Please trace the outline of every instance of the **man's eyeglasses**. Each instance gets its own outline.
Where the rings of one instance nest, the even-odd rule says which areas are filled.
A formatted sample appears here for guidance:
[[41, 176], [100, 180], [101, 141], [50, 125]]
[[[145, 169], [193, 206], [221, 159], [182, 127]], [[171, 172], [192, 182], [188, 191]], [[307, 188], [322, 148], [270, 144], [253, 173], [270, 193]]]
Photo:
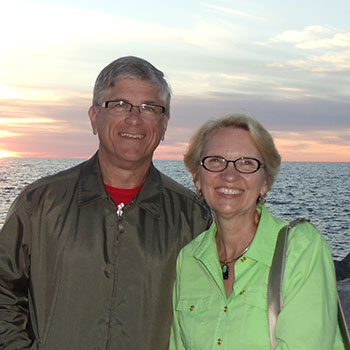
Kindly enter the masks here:
[[165, 107], [160, 105], [152, 104], [141, 104], [137, 106], [125, 101], [121, 100], [111, 100], [109, 101], [105, 101], [102, 105], [102, 107], [107, 108], [110, 113], [117, 116], [121, 115], [123, 116], [131, 112], [134, 107], [138, 109], [139, 113], [144, 116], [149, 117], [156, 117], [162, 115], [165, 111]]
[[260, 168], [264, 168], [266, 166], [262, 162], [255, 158], [247, 157], [241, 157], [235, 160], [227, 160], [220, 156], [206, 156], [200, 161], [200, 165], [205, 169], [211, 172], [220, 172], [226, 169], [231, 161], [238, 172], [246, 174], [250, 174], [255, 172], [259, 170]]

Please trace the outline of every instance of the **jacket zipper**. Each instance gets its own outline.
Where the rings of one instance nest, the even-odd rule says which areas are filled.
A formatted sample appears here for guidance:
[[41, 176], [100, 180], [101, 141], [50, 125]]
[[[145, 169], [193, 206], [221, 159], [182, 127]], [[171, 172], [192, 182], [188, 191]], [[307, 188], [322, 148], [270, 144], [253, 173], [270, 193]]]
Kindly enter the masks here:
[[124, 232], [123, 222], [122, 221], [123, 209], [125, 205], [123, 204], [125, 203], [119, 203], [121, 204], [117, 205], [117, 223], [119, 232], [122, 233]]

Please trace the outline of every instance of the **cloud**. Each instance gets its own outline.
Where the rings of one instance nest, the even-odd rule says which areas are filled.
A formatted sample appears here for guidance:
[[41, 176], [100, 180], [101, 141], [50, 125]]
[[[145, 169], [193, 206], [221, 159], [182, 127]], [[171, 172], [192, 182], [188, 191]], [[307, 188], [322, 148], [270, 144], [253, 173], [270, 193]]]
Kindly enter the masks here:
[[[2, 21], [0, 21], [0, 31], [7, 34], [2, 39], [0, 57], [0, 74], [2, 78], [0, 89], [0, 96], [4, 98], [56, 99], [63, 92], [59, 89], [67, 85], [73, 90], [90, 92], [92, 84], [102, 66], [117, 56], [129, 54], [142, 55], [161, 67], [170, 66], [169, 71], [178, 65], [187, 69], [198, 71], [208, 68], [204, 62], [214, 65], [216, 60], [235, 49], [240, 38], [236, 33], [235, 23], [212, 16], [191, 15], [191, 20], [180, 26], [173, 26], [165, 22], [150, 21], [147, 16], [140, 20], [134, 16], [124, 17], [116, 11], [109, 13], [79, 9], [62, 5], [13, 0], [2, 6]], [[215, 51], [215, 61], [211, 55]], [[36, 82], [34, 86], [27, 82]], [[200, 68], [196, 65], [201, 64]]]
[[0, 149], [13, 152], [18, 156], [41, 157], [86, 158], [92, 155], [97, 149], [97, 138], [92, 134], [87, 113], [90, 100], [84, 98], [84, 94], [74, 94], [67, 91], [61, 97], [51, 101], [31, 100], [15, 100], [9, 99], [1, 101], [0, 110]]
[[[218, 95], [213, 99], [209, 94], [202, 97], [180, 98], [178, 95], [173, 101], [171, 117], [166, 139], [172, 142], [187, 142], [193, 131], [208, 119], [232, 112], [244, 113], [254, 116], [261, 121], [264, 126], [272, 131], [301, 132], [313, 132], [320, 131], [324, 135], [328, 134], [334, 137], [338, 134], [343, 135], [342, 131], [349, 130], [349, 117], [350, 103], [348, 99], [342, 102], [337, 100], [333, 101], [322, 99], [306, 97], [290, 98], [271, 96], [252, 95], [236, 94], [234, 93]], [[294, 91], [286, 92], [294, 95]]]
[[17, 118], [12, 118], [14, 117], [8, 118], [4, 117], [0, 117], [0, 125], [5, 125], [8, 127], [29, 127], [34, 124], [39, 124], [56, 123], [59, 121], [47, 118], [38, 118], [34, 117], [30, 118], [31, 117]]
[[[229, 38], [229, 33], [222, 26], [218, 26], [216, 20], [211, 21], [196, 17], [193, 22], [187, 23], [185, 27], [175, 27], [164, 25], [160, 22], [149, 21], [146, 16], [143, 21], [133, 16], [127, 17], [113, 13], [107, 13], [80, 9], [67, 6], [47, 3], [37, 3], [17, 0], [13, 0], [6, 3], [2, 8], [2, 20], [0, 24], [0, 31], [10, 33], [2, 38], [2, 49], [15, 52], [24, 51], [34, 54], [40, 59], [40, 53], [54, 57], [58, 55], [62, 56], [62, 47], [71, 60], [77, 49], [85, 45], [89, 46], [93, 43], [98, 43], [98, 47], [108, 48], [109, 45], [127, 45], [136, 42], [140, 45], [147, 42], [148, 48], [157, 47], [162, 43], [176, 45], [176, 43], [183, 45], [185, 43], [201, 47], [216, 47], [221, 42], [221, 38]], [[20, 27], [14, 24], [12, 13], [16, 13], [16, 23], [21, 23]], [[231, 25], [227, 21], [225, 25]]]
[[335, 30], [325, 26], [319, 25], [314, 25], [306, 27], [302, 30], [291, 30], [285, 31], [280, 34], [269, 40], [269, 42], [273, 43], [284, 42], [290, 43], [294, 43], [297, 48], [309, 50], [322, 49], [345, 48], [350, 48], [350, 32], [335, 32]]
[[[271, 131], [277, 148], [282, 157], [282, 161], [323, 161], [325, 160], [337, 162], [350, 162], [350, 146], [348, 140], [350, 136], [350, 129], [340, 130], [319, 130], [313, 131], [308, 129], [303, 131]], [[155, 159], [173, 159], [182, 160], [188, 146], [188, 142], [182, 142], [178, 142], [164, 145], [160, 145], [155, 154]]]
[[[22, 133], [9, 131], [5, 130], [0, 130], [0, 139], [3, 138], [18, 136], [24, 135]], [[0, 126], [1, 124], [1, 118], [0, 120]]]
[[21, 97], [21, 95], [14, 89], [8, 86], [0, 84], [0, 99], [16, 99]]
[[212, 9], [218, 12], [224, 13], [225, 14], [254, 19], [259, 19], [259, 20], [263, 19], [263, 18], [249, 13], [233, 9], [230, 8], [213, 5], [206, 3], [202, 2], [201, 5], [209, 9]]
[[288, 65], [304, 70], [315, 72], [329, 72], [350, 71], [350, 50], [347, 51], [339, 52], [331, 52], [321, 55], [313, 55], [309, 56], [305, 59], [293, 60], [289, 60], [287, 63]]
[[[271, 46], [285, 44], [293, 44], [294, 48], [298, 49], [298, 58], [281, 61], [270, 62], [268, 66], [272, 68], [276, 68], [282, 71], [291, 67], [296, 69], [318, 73], [350, 71], [350, 32], [342, 32], [336, 29], [320, 25], [313, 25], [300, 30], [291, 30], [285, 31], [278, 35], [261, 44]], [[292, 56], [296, 56], [296, 52], [294, 51]]]
[[297, 132], [279, 131], [272, 132], [277, 148], [282, 156], [282, 160], [295, 161], [324, 161], [324, 159], [335, 162], [350, 162], [350, 146], [348, 142], [350, 135], [350, 129], [344, 129], [346, 130], [328, 131], [309, 131], [311, 130]]
[[178, 142], [178, 143], [166, 145], [160, 145], [155, 152], [154, 157], [156, 159], [161, 159], [178, 160], [182, 160], [185, 152], [187, 148], [187, 143]]

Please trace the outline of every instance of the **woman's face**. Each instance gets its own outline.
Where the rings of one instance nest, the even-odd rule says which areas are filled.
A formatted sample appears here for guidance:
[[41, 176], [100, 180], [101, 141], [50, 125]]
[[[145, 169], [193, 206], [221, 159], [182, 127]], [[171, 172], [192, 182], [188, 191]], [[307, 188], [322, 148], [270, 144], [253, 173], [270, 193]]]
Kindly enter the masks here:
[[[249, 174], [245, 174], [238, 172], [235, 168], [233, 163], [229, 163], [227, 168], [220, 172], [211, 172], [200, 166], [194, 177], [196, 187], [201, 190], [206, 201], [213, 211], [215, 216], [231, 217], [241, 215], [255, 215], [256, 211], [256, 205], [259, 194], [266, 194], [268, 189], [266, 180], [266, 176], [264, 168], [260, 168], [257, 172]], [[203, 150], [202, 158], [209, 156], [220, 156], [228, 160], [235, 160], [241, 157], [248, 157], [255, 158], [263, 162], [262, 157], [255, 145], [249, 132], [243, 129], [232, 127], [227, 127], [215, 131], [211, 134]]]

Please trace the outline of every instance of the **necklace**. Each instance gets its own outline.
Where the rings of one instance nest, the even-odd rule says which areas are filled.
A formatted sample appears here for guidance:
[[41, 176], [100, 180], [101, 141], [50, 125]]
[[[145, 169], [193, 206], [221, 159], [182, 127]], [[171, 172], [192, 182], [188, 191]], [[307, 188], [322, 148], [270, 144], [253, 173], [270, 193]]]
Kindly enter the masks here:
[[223, 279], [225, 279], [225, 280], [229, 278], [229, 268], [228, 264], [237, 260], [241, 258], [248, 250], [250, 246], [250, 244], [249, 244], [240, 255], [231, 259], [227, 259], [223, 261], [220, 260], [220, 263], [224, 265], [222, 267]]

